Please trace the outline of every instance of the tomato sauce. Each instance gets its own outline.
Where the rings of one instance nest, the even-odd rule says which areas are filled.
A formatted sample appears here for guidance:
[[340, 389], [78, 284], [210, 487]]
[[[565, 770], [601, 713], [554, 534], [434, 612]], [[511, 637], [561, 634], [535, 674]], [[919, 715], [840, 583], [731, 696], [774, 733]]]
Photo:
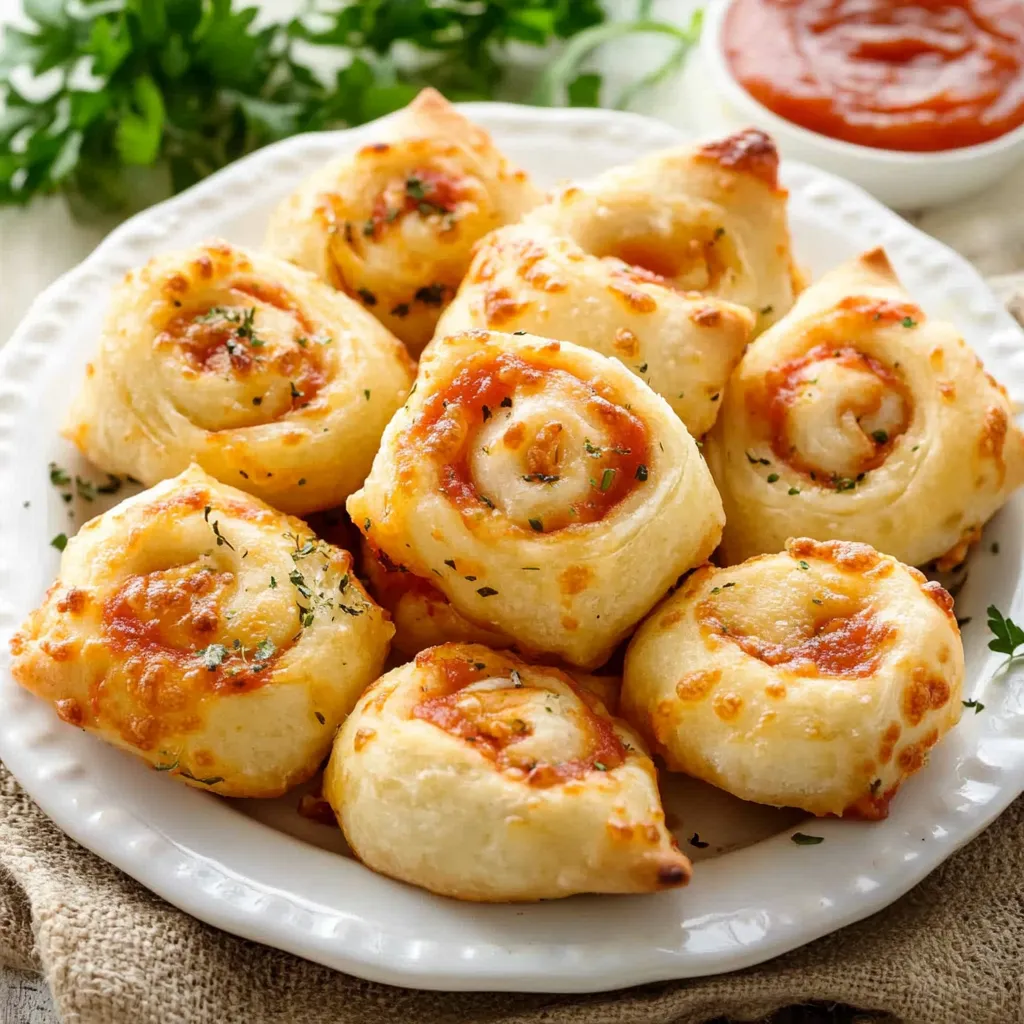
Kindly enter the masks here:
[[[887, 390], [900, 396], [904, 417], [898, 428], [872, 437], [873, 449], [871, 455], [862, 461], [859, 469], [862, 474], [875, 469], [884, 463], [898, 438], [908, 428], [912, 400], [906, 386], [896, 373], [875, 359], [849, 346], [836, 347], [826, 343], [813, 348], [804, 355], [771, 370], [765, 378], [765, 395], [758, 400], [766, 406], [763, 414], [771, 428], [770, 440], [775, 457], [823, 486], [830, 482], [813, 465], [805, 461], [790, 440], [786, 426], [791, 408], [804, 398], [805, 370], [814, 365], [831, 359], [845, 368], [871, 372]], [[861, 416], [874, 411], [869, 405], [857, 410]], [[839, 486], [840, 481], [832, 480], [832, 486]], [[878, 398], [870, 405], [877, 406]], [[851, 409], [856, 407], [851, 400]]]
[[735, 78], [759, 102], [783, 118], [812, 131], [855, 144], [882, 149], [919, 152], [956, 149], [991, 141], [1024, 123], [1024, 5], [1018, 0], [734, 0], [724, 26], [725, 56]]
[[626, 751], [615, 730], [611, 719], [596, 713], [571, 678], [555, 669], [548, 669], [566, 683], [579, 700], [571, 725], [585, 731], [586, 752], [584, 756], [562, 761], [529, 761], [524, 765], [516, 755], [515, 744], [533, 733], [533, 725], [527, 718], [510, 717], [518, 705], [527, 708], [534, 687], [510, 677], [508, 688], [495, 695], [497, 700], [472, 711], [460, 702], [461, 690], [474, 682], [502, 674], [516, 665], [505, 660], [493, 666], [458, 655], [451, 656], [438, 647], [417, 654], [416, 666], [433, 673], [429, 694], [412, 709], [412, 717], [425, 721], [473, 745], [476, 750], [500, 769], [517, 768], [526, 771], [526, 783], [541, 789], [582, 778], [592, 771], [614, 769], [626, 760]]
[[[562, 388], [604, 422], [611, 444], [593, 448], [596, 479], [587, 499], [567, 505], [563, 518], [550, 517], [543, 523], [543, 532], [599, 521], [607, 512], [630, 495], [648, 460], [648, 433], [642, 421], [632, 413], [599, 395], [588, 383], [555, 366], [531, 362], [507, 353], [467, 363], [454, 379], [425, 403], [422, 414], [408, 432], [407, 442], [400, 445], [400, 476], [409, 475], [425, 457], [440, 462], [440, 488], [464, 515], [479, 514], [480, 508], [494, 509], [494, 503], [477, 489], [470, 465], [470, 449], [476, 429], [493, 417], [513, 408], [518, 394], [548, 388]], [[557, 475], [558, 457], [542, 427], [525, 450], [523, 473]]]

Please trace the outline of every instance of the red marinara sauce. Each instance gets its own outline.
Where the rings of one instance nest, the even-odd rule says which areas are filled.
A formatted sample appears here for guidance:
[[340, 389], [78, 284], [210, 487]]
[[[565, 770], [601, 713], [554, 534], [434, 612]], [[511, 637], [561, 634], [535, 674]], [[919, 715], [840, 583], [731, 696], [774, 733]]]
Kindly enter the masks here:
[[734, 77], [760, 103], [788, 121], [833, 138], [873, 148], [918, 152], [957, 149], [993, 140], [1024, 123], [1024, 4], [1019, 0], [734, 0], [724, 23], [724, 54]]

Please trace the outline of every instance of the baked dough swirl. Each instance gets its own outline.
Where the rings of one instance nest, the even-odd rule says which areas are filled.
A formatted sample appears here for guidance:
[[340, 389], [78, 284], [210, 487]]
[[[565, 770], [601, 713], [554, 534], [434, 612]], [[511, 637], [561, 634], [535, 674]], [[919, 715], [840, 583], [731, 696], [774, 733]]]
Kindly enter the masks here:
[[115, 289], [98, 351], [71, 412], [65, 432], [91, 461], [107, 472], [131, 475], [149, 486], [181, 472], [194, 462], [222, 481], [235, 485], [290, 513], [301, 514], [338, 505], [363, 482], [389, 418], [401, 406], [412, 382], [412, 365], [402, 345], [356, 303], [326, 287], [307, 272], [279, 260], [218, 242], [159, 257], [131, 274]]
[[437, 332], [440, 336], [471, 328], [494, 328], [506, 331], [521, 330], [578, 344], [619, 360], [663, 396], [695, 437], [707, 433], [717, 416], [724, 384], [743, 352], [754, 324], [754, 316], [744, 307], [695, 292], [678, 292], [664, 278], [610, 256], [598, 257], [585, 252], [571, 239], [556, 235], [546, 227], [527, 223], [500, 228], [483, 239], [456, 297], [440, 319]]
[[313, 173], [272, 215], [265, 243], [268, 250], [313, 271], [324, 280], [360, 301], [417, 355], [428, 341], [443, 307], [451, 300], [470, 262], [472, 245], [490, 230], [516, 220], [542, 198], [523, 171], [509, 165], [485, 131], [463, 117], [436, 91], [426, 88], [404, 111], [389, 120], [387, 139], [333, 161]]
[[600, 701], [558, 669], [536, 666], [479, 645], [448, 644], [422, 652], [414, 661], [383, 676], [366, 692], [338, 736], [325, 775], [325, 793], [355, 854], [371, 869], [447, 896], [473, 901], [504, 902], [557, 898], [583, 892], [636, 893], [676, 887], [687, 883], [692, 868], [666, 828], [653, 765], [632, 731], [609, 715]]
[[424, 355], [414, 393], [388, 428], [366, 485], [348, 500], [348, 511], [375, 551], [440, 589], [458, 614], [481, 627], [515, 638], [520, 650], [556, 655], [581, 668], [598, 666], [681, 573], [704, 560], [716, 546], [722, 529], [721, 503], [694, 441], [666, 403], [618, 362], [579, 347], [536, 337], [476, 331], [436, 340]]
[[64, 550], [59, 578], [11, 642], [15, 680], [52, 704], [61, 718], [143, 758], [155, 768], [200, 789], [237, 797], [273, 797], [312, 775], [330, 749], [335, 730], [383, 666], [393, 629], [384, 612], [369, 598], [351, 570], [351, 555], [314, 537], [306, 525], [193, 468], [130, 499], [84, 525]]
[[756, 129], [747, 129], [724, 139], [657, 152], [601, 174], [590, 183], [564, 186], [526, 218], [526, 223], [546, 226], [557, 235], [570, 238], [586, 252], [598, 257], [615, 257], [634, 268], [652, 273], [680, 291], [695, 291], [745, 306], [757, 317], [756, 330], [763, 330], [787, 312], [800, 285], [793, 259], [787, 214], [787, 193], [778, 180], [779, 157], [771, 137]]
[[729, 381], [720, 418], [707, 440], [705, 452], [726, 509], [727, 521], [720, 556], [730, 565], [756, 554], [778, 551], [789, 535], [862, 541], [911, 565], [937, 560], [943, 569], [962, 561], [986, 521], [1024, 480], [1024, 437], [1016, 426], [1005, 390], [991, 378], [951, 324], [927, 316], [905, 293], [882, 250], [873, 250], [831, 272], [802, 294], [791, 314], [752, 344]]
[[705, 780], [745, 800], [804, 809], [810, 813], [882, 818], [902, 781], [922, 766], [929, 751], [960, 718], [964, 659], [951, 596], [916, 570], [859, 543], [790, 540], [784, 553], [758, 557], [731, 568], [702, 567], [650, 616], [634, 637], [627, 652], [622, 697], [623, 713], [664, 757], [668, 766]]

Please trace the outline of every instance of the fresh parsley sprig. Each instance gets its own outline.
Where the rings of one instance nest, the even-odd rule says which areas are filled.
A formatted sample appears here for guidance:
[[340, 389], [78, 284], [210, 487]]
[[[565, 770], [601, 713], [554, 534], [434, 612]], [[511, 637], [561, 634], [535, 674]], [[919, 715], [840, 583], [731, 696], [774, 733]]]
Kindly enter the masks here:
[[638, 82], [631, 94], [671, 72], [696, 32], [650, 20], [650, 0], [640, 0], [633, 20], [607, 23], [599, 0], [491, 0], [439, 4], [432, 0], [342, 0], [341, 4], [315, 0], [299, 18], [268, 24], [258, 20], [256, 6], [232, 7], [231, 0], [24, 0], [28, 28], [5, 27], [0, 48], [0, 204], [22, 204], [43, 193], [66, 194], [76, 214], [126, 210], [185, 187], [262, 145], [300, 132], [361, 124], [407, 104], [425, 84], [434, 85], [454, 101], [517, 97], [507, 74], [515, 58], [510, 43], [539, 47], [570, 40], [543, 75], [538, 101], [598, 104], [601, 77], [581, 69], [597, 46], [635, 32], [657, 32], [677, 39], [671, 58]]
[[1005, 654], [1011, 658], [1016, 657], [1018, 651], [1024, 643], [1024, 630], [1008, 617], [1004, 617], [996, 606], [990, 605], [987, 610], [989, 630], [994, 634], [994, 639], [990, 640], [988, 646], [992, 651]]

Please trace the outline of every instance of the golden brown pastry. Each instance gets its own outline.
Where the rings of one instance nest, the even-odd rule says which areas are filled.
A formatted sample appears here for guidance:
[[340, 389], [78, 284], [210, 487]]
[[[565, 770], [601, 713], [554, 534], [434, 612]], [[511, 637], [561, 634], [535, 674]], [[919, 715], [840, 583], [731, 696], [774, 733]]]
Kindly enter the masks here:
[[916, 570], [859, 543], [790, 540], [784, 553], [758, 557], [728, 569], [700, 568], [648, 618], [631, 641], [626, 657], [622, 701], [623, 713], [664, 757], [669, 767], [703, 779], [747, 801], [801, 808], [812, 813], [881, 818], [903, 780], [924, 765], [928, 752], [960, 718], [964, 657], [951, 596]]
[[[439, 336], [471, 328], [493, 328], [505, 331], [521, 330], [578, 344], [619, 360], [663, 396], [695, 437], [708, 431], [717, 417], [723, 385], [741, 356], [754, 325], [754, 316], [744, 307], [695, 292], [677, 292], [665, 278], [610, 256], [595, 257], [545, 226], [527, 223], [500, 228], [483, 239], [456, 297], [437, 324]], [[657, 208], [660, 197], [651, 194], [648, 203]]]
[[218, 479], [237, 486], [286, 511], [299, 515], [340, 504], [365, 478], [388, 420], [405, 399], [412, 381], [412, 366], [402, 345], [358, 305], [292, 264], [216, 241], [159, 257], [132, 273], [115, 289], [97, 353], [71, 411], [65, 432], [91, 461], [107, 472], [130, 475], [149, 485], [180, 473], [194, 461]]
[[554, 655], [581, 667], [598, 666], [680, 574], [705, 559], [717, 544], [723, 526], [719, 499], [694, 441], [664, 401], [616, 361], [576, 346], [541, 338], [480, 331], [435, 340], [423, 358], [413, 395], [389, 426], [365, 486], [348, 500], [348, 512], [377, 552], [441, 590], [459, 616], [478, 627], [515, 639], [519, 649]]
[[514, 646], [514, 639], [496, 630], [476, 623], [461, 615], [452, 605], [443, 592], [427, 578], [415, 575], [404, 566], [393, 562], [383, 552], [374, 550], [364, 538], [361, 544], [361, 570], [372, 595], [390, 613], [395, 629], [393, 647], [407, 657], [413, 657], [426, 648], [449, 642], [481, 643], [496, 650]]
[[756, 330], [763, 330], [787, 312], [800, 285], [792, 254], [787, 215], [787, 193], [778, 180], [779, 157], [771, 137], [756, 129], [747, 129], [724, 139], [657, 152], [602, 174], [588, 184], [565, 186], [527, 218], [528, 223], [545, 226], [559, 236], [571, 238], [585, 252], [598, 257], [615, 257], [636, 269], [653, 273], [681, 292], [694, 291], [745, 306], [757, 317]]
[[394, 629], [351, 572], [350, 554], [316, 539], [306, 525], [193, 468], [132, 498], [85, 524], [63, 553], [59, 578], [11, 642], [15, 680], [54, 706], [59, 716], [144, 759], [152, 766], [197, 788], [236, 797], [275, 797], [313, 774], [329, 751], [335, 730], [382, 667]]
[[413, 661], [382, 676], [365, 694], [337, 738], [325, 776], [324, 791], [355, 854], [373, 870], [448, 896], [471, 901], [502, 902], [558, 898], [582, 892], [641, 893], [686, 884], [692, 868], [665, 827], [654, 767], [633, 732], [609, 715], [600, 701], [559, 670], [535, 665], [479, 645], [449, 644], [424, 651]]
[[727, 564], [779, 549], [790, 535], [862, 541], [911, 565], [938, 559], [944, 568], [962, 561], [981, 528], [1024, 479], [1024, 437], [1014, 423], [1009, 399], [950, 323], [928, 317], [905, 293], [882, 250], [873, 250], [831, 272], [803, 293], [792, 312], [752, 345], [729, 381], [720, 418], [704, 449], [726, 509], [727, 522], [720, 555]]
[[269, 223], [266, 249], [309, 269], [333, 286], [358, 299], [417, 355], [430, 338], [442, 308], [451, 300], [470, 262], [472, 245], [490, 230], [518, 219], [541, 198], [524, 172], [508, 164], [487, 133], [460, 114], [437, 92], [427, 88], [401, 113], [388, 121], [388, 135], [380, 141], [329, 163], [312, 174], [277, 210]]

